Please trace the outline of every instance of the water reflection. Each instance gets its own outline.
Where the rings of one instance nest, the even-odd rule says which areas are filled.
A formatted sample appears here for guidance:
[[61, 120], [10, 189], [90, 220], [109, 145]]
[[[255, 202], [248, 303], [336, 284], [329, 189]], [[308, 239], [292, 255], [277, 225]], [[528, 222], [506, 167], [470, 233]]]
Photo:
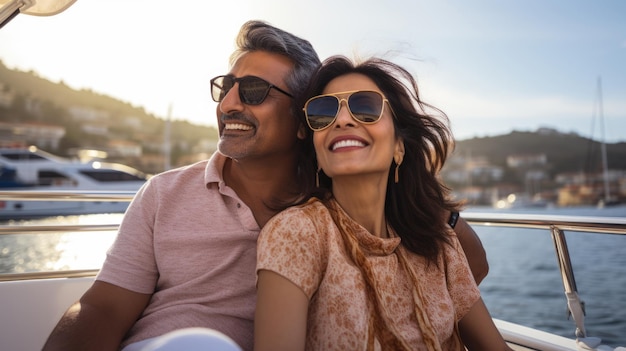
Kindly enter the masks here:
[[[43, 271], [51, 271], [73, 269], [96, 269], [100, 267], [105, 257], [106, 251], [115, 238], [116, 232], [112, 231], [93, 231], [95, 232], [77, 233], [65, 232], [33, 234], [16, 234], [0, 235], [0, 273], [21, 273]], [[77, 216], [53, 217], [42, 219], [30, 220], [10, 221], [2, 224], [17, 225], [53, 225], [57, 224], [72, 225], [103, 224], [119, 224], [123, 214], [98, 214]]]
[[50, 270], [53, 263], [56, 262], [61, 255], [57, 250], [57, 246], [63, 234], [48, 234], [46, 235], [6, 235], [0, 238], [2, 249], [0, 253], [0, 273], [20, 273], [38, 271]]

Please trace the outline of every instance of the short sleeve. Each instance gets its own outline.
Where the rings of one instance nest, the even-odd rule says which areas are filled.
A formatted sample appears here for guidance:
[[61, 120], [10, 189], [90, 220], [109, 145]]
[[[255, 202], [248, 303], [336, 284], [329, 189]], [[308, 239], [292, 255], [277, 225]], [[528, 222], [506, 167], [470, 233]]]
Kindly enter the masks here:
[[146, 294], [153, 293], [158, 277], [158, 272], [153, 247], [153, 226], [156, 200], [154, 179], [151, 179], [138, 191], [125, 214], [124, 219], [120, 226], [116, 239], [107, 252], [107, 257], [96, 279], [120, 286], [130, 290]]
[[302, 289], [306, 296], [310, 299], [317, 289], [320, 283], [326, 260], [322, 256], [325, 251], [322, 244], [323, 233], [318, 231], [316, 223], [309, 214], [301, 208], [297, 207], [288, 209], [276, 215], [265, 225], [260, 234], [257, 245], [257, 275], [259, 270], [267, 270], [272, 271], [286, 278]]

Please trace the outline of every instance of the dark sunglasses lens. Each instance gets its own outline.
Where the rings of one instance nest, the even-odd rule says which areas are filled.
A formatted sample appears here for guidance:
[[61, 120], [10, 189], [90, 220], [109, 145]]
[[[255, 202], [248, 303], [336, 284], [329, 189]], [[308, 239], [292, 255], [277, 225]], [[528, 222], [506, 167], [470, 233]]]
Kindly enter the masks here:
[[333, 122], [338, 112], [339, 103], [338, 99], [333, 96], [322, 96], [311, 100], [310, 100], [306, 107], [306, 115], [310, 126], [313, 130], [317, 130], [325, 128]]
[[215, 78], [211, 82], [211, 91], [212, 97], [215, 102], [221, 102], [226, 94], [230, 91], [234, 84], [233, 78], [228, 76], [220, 76]]
[[268, 94], [270, 89], [270, 84], [262, 79], [255, 77], [244, 77], [240, 82], [239, 87], [240, 97], [244, 103], [251, 105], [257, 105], [262, 103]]
[[366, 123], [374, 123], [381, 117], [383, 106], [383, 99], [380, 94], [373, 92], [362, 91], [364, 92], [357, 92], [351, 95], [348, 100], [348, 105], [355, 118], [360, 121]]

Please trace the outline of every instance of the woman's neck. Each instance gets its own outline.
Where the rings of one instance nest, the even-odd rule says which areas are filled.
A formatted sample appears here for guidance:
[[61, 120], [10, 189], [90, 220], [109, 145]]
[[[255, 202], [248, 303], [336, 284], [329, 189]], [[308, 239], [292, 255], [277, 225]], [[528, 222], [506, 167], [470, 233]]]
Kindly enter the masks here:
[[378, 181], [374, 182], [370, 179], [366, 179], [351, 177], [333, 179], [333, 195], [337, 202], [348, 215], [372, 234], [383, 238], [388, 237], [385, 215], [386, 181]]

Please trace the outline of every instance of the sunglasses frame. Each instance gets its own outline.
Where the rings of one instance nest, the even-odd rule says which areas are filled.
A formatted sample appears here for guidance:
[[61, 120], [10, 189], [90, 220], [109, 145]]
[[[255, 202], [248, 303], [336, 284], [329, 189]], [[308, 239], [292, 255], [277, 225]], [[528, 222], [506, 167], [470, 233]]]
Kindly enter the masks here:
[[[234, 87], [238, 83], [245, 82], [246, 80], [255, 79], [259, 80], [267, 84], [267, 87], [263, 97], [258, 103], [250, 103], [248, 99], [246, 99], [239, 86], [237, 89], [239, 97], [242, 103], [249, 105], [259, 105], [263, 103], [269, 94], [269, 91], [273, 88], [291, 98], [295, 98], [291, 94], [275, 85], [262, 78], [256, 76], [250, 75], [244, 76], [238, 78], [230, 74], [213, 77], [210, 81], [211, 89], [211, 97], [215, 102], [220, 103], [223, 99]], [[228, 90], [226, 90], [215, 81], [221, 78], [223, 83], [224, 78], [231, 78], [233, 82], [232, 87]], [[222, 92], [221, 99], [216, 99], [213, 93], [214, 88], [218, 89]]]
[[[374, 124], [380, 121], [384, 112], [385, 102], [394, 117], [395, 115], [389, 101], [382, 92], [371, 90], [355, 90], [353, 91], [347, 91], [328, 94], [317, 95], [307, 100], [303, 108], [306, 121], [310, 129], [316, 132], [324, 130], [328, 128], [333, 124], [334, 124], [341, 109], [342, 102], [345, 101], [348, 112], [353, 119], [359, 123], [369, 125]], [[356, 93], [360, 93], [361, 92], [370, 92], [379, 95], [382, 99], [382, 104], [380, 113], [375, 121], [370, 122], [362, 121], [355, 116], [350, 108], [349, 102], [349, 98]], [[336, 98], [338, 102], [338, 107], [334, 117], [327, 125], [321, 128], [312, 128], [307, 111], [307, 108], [310, 102], [319, 98], [327, 96], [331, 96]], [[345, 97], [341, 98], [337, 95], [344, 95], [349, 94]]]

